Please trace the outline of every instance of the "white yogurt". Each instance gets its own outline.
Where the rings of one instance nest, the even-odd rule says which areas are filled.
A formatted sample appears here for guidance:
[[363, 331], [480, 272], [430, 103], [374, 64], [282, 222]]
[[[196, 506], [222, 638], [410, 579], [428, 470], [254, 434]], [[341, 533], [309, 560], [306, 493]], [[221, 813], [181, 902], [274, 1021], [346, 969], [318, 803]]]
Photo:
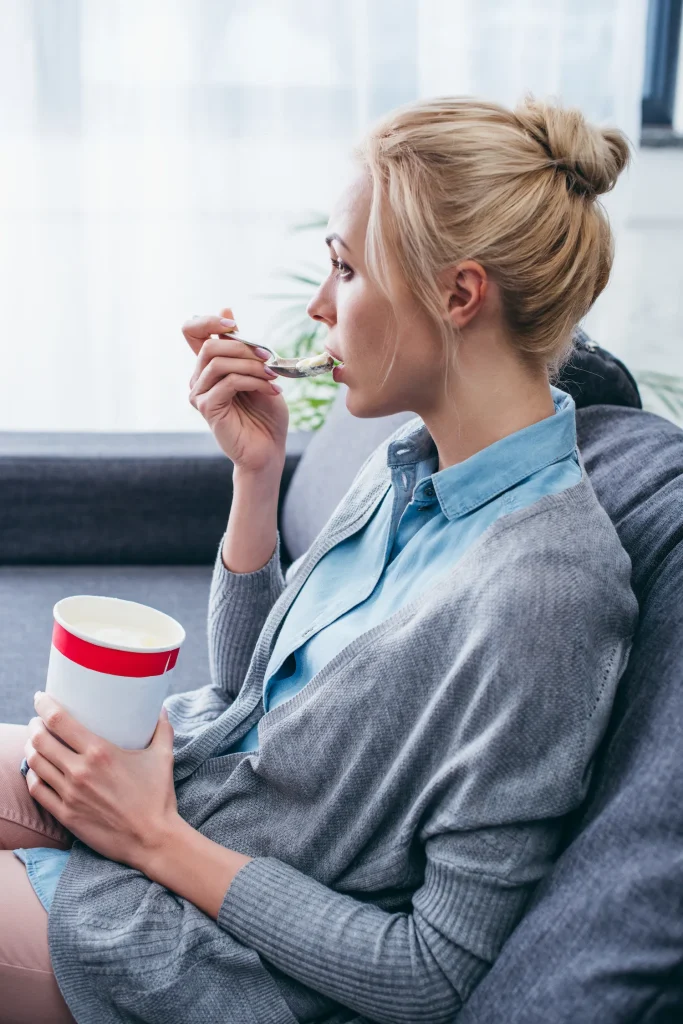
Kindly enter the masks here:
[[163, 642], [149, 633], [129, 627], [125, 628], [117, 627], [91, 621], [74, 623], [75, 628], [81, 633], [93, 640], [128, 648], [152, 648], [163, 646]]

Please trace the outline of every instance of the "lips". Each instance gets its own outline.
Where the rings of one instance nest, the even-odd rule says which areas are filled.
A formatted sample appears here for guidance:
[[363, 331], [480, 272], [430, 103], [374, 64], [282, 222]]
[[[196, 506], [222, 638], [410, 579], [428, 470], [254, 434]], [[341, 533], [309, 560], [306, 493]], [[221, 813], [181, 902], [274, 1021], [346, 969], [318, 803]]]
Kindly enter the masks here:
[[344, 360], [333, 351], [329, 348], [325, 346], [325, 350], [330, 356], [343, 365]]

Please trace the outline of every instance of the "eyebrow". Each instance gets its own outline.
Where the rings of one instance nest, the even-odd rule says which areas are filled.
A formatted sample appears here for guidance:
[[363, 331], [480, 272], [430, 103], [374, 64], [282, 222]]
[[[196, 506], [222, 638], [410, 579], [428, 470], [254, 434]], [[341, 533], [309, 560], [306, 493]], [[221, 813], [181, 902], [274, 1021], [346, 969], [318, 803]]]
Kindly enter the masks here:
[[325, 241], [328, 246], [335, 240], [339, 242], [345, 249], [350, 252], [350, 249], [343, 240], [337, 233], [332, 233], [325, 238]]

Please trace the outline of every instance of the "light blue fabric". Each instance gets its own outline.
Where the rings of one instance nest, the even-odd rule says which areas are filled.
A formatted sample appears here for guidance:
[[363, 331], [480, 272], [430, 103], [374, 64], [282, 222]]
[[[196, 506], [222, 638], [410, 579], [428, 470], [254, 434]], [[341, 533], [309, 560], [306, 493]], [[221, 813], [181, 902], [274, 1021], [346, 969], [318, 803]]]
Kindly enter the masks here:
[[[581, 471], [576, 444], [575, 403], [570, 395], [551, 385], [555, 414], [505, 437], [463, 461], [438, 472], [438, 455], [433, 440], [421, 429], [389, 446], [388, 458], [392, 483], [367, 526], [330, 550], [315, 567], [288, 612], [275, 645], [264, 678], [264, 706], [267, 712], [295, 696], [313, 676], [354, 638], [391, 616], [416, 594], [430, 587], [438, 575], [449, 570], [473, 542], [498, 518], [581, 481]], [[48, 912], [69, 852], [39, 848], [14, 851], [26, 864], [29, 878]], [[229, 750], [249, 751], [258, 750], [258, 723]]]
[[[497, 518], [532, 504], [541, 497], [577, 484], [582, 477], [576, 442], [575, 403], [570, 395], [551, 385], [555, 414], [496, 441], [462, 462], [438, 471], [438, 452], [429, 434], [419, 430], [389, 446], [387, 462], [391, 470], [391, 486], [367, 526], [333, 548], [316, 565], [288, 612], [270, 658], [264, 681], [264, 707], [267, 712], [293, 697], [354, 638], [391, 616], [413, 597], [431, 586], [438, 575], [451, 569], [468, 548]], [[258, 750], [258, 723], [230, 750], [251, 751]]]
[[49, 912], [59, 879], [66, 865], [70, 851], [38, 847], [40, 848], [18, 849], [12, 852], [25, 864], [30, 881], [45, 910]]

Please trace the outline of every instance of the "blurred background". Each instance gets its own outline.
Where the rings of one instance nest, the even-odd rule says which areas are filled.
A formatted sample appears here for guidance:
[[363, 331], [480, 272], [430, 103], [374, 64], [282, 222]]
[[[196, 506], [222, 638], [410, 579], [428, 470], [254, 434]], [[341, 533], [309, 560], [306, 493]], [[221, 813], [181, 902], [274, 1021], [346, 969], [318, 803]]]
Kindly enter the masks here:
[[[303, 326], [306, 300], [326, 268], [324, 227], [331, 202], [349, 174], [349, 149], [377, 115], [418, 97], [470, 93], [514, 105], [528, 91], [580, 106], [589, 118], [625, 129], [636, 151], [633, 168], [605, 201], [616, 233], [617, 255], [611, 283], [584, 324], [595, 340], [625, 361], [639, 381], [647, 408], [677, 419], [683, 394], [683, 64], [680, 0], [403, 0], [348, 0], [342, 5], [303, 0], [0, 0], [0, 431], [190, 431], [207, 429], [186, 398], [194, 360], [179, 330], [185, 318], [231, 305], [245, 337], [298, 351], [321, 347]], [[319, 426], [331, 390], [324, 381], [307, 393], [291, 394], [295, 426]]]

